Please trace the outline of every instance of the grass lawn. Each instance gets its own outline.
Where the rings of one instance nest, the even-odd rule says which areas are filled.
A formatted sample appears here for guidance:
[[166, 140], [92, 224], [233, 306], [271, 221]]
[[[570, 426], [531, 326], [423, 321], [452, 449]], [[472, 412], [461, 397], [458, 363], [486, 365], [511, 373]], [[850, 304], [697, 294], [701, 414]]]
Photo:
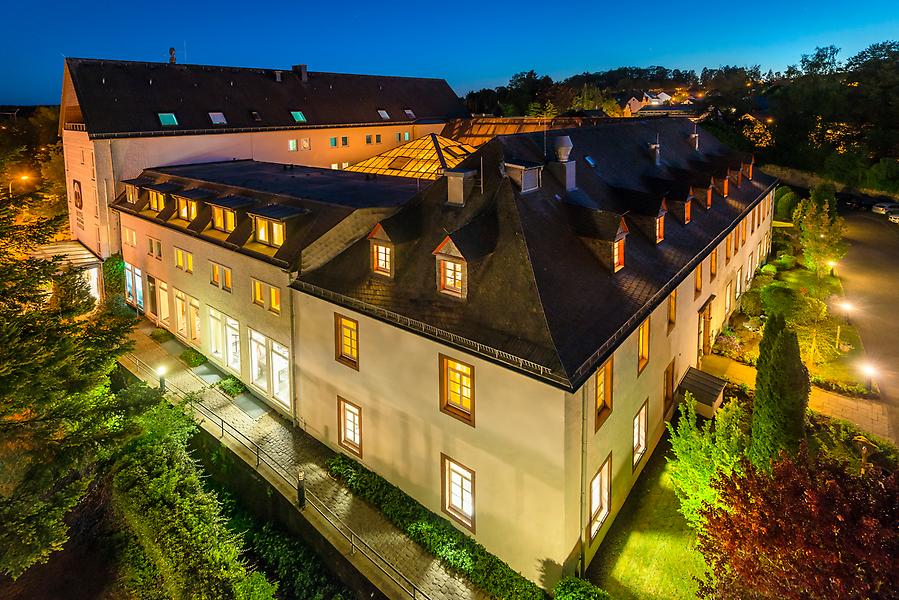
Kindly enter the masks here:
[[677, 511], [679, 504], [668, 475], [665, 457], [670, 451], [667, 433], [659, 443], [603, 542], [587, 573], [590, 580], [610, 593], [615, 600], [639, 600], [692, 599], [696, 597], [696, 583], [692, 577], [700, 577], [704, 570], [704, 563], [700, 554], [694, 549], [695, 537], [682, 516]]

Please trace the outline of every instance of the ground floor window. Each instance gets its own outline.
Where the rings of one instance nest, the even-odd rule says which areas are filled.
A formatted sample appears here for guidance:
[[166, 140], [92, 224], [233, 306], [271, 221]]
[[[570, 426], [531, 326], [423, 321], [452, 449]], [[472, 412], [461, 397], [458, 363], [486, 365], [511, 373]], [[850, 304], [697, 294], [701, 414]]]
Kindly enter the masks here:
[[362, 430], [362, 411], [361, 407], [340, 397], [338, 397], [339, 444], [354, 454], [360, 457], [362, 456], [362, 440], [361, 436]]
[[648, 422], [648, 400], [642, 406], [634, 418], [633, 425], [633, 466], [636, 467], [646, 450], [646, 434]]
[[201, 343], [200, 307], [197, 299], [189, 297], [188, 308], [188, 323], [189, 327], [190, 341], [198, 345]]
[[272, 376], [273, 385], [272, 392], [273, 397], [286, 407], [290, 408], [290, 401], [289, 352], [287, 347], [273, 341], [271, 343], [271, 354]]
[[592, 480], [590, 488], [590, 539], [596, 536], [610, 512], [611, 468], [611, 455], [608, 456]]
[[220, 360], [224, 360], [224, 335], [222, 319], [222, 314], [218, 311], [210, 307], [209, 310], [209, 350], [211, 355]]
[[158, 290], [156, 278], [148, 274], [147, 279], [148, 294], [147, 301], [147, 312], [153, 316], [158, 316]]
[[251, 380], [254, 386], [276, 400], [285, 408], [290, 409], [290, 388], [289, 349], [285, 346], [274, 341], [259, 332], [250, 329], [250, 360]]
[[441, 460], [443, 485], [442, 484], [443, 507], [444, 511], [460, 524], [473, 531], [475, 527], [475, 475], [474, 471], [442, 454]]
[[157, 279], [158, 289], [158, 305], [159, 311], [158, 315], [161, 322], [168, 324], [170, 319], [168, 287], [166, 282]]
[[266, 345], [266, 337], [256, 331], [250, 330], [250, 358], [251, 380], [254, 385], [267, 392], [268, 390], [268, 365]]
[[135, 305], [142, 310], [144, 306], [142, 271], [138, 268], [133, 266], [125, 261], [125, 292], [126, 301], [130, 304]]
[[176, 332], [180, 335], [185, 338], [187, 337], [187, 325], [188, 321], [187, 304], [187, 295], [179, 290], [175, 290], [174, 294], [175, 300], [175, 318]]
[[241, 348], [239, 327], [239, 323], [235, 320], [229, 317], [225, 316], [225, 332], [226, 364], [239, 373], [241, 366]]

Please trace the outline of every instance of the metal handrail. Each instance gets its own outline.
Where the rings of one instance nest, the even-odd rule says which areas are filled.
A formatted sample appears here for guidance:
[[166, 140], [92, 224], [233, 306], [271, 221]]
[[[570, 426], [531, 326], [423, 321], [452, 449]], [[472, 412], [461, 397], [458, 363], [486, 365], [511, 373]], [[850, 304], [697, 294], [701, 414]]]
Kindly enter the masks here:
[[[347, 524], [323, 501], [304, 485], [303, 490], [306, 503], [314, 509], [343, 537], [351, 544], [351, 556], [358, 550], [385, 575], [413, 599], [431, 600], [430, 596], [420, 588], [394, 564], [373, 547]], [[285, 484], [295, 491], [299, 497], [300, 491], [299, 476], [291, 477], [289, 470], [232, 424], [193, 398], [190, 394], [166, 379], [166, 390], [187, 403], [193, 410], [212, 422], [220, 429], [222, 438], [227, 433], [231, 438], [255, 455], [256, 463], [254, 468], [258, 471], [260, 464], [264, 464], [270, 470], [281, 478]], [[159, 381], [159, 376], [151, 366], [132, 353], [126, 353], [122, 356], [132, 362], [137, 368], [146, 372], [150, 378]], [[209, 390], [209, 386], [192, 372], [188, 371], [194, 376]]]

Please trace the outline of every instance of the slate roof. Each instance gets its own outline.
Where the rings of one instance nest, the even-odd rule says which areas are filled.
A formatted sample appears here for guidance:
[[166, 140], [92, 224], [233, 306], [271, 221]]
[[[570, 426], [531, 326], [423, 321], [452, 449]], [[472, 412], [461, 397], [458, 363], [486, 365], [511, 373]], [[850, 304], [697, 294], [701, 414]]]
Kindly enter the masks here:
[[[303, 128], [339, 125], [382, 124], [451, 119], [468, 115], [464, 105], [444, 79], [309, 72], [305, 82], [297, 70], [285, 70], [71, 58], [66, 58], [66, 68], [71, 78], [87, 131], [92, 138], [145, 135], [161, 135]], [[175, 113], [178, 126], [162, 127], [156, 113]], [[212, 125], [209, 112], [223, 112], [228, 124]], [[302, 111], [307, 122], [297, 124], [290, 111]], [[380, 116], [378, 110], [388, 111], [388, 120]], [[405, 109], [411, 109], [414, 117], [406, 115]]]
[[[124, 192], [111, 204], [112, 208], [211, 242], [229, 250], [239, 252], [292, 271], [298, 270], [305, 252], [323, 262], [345, 246], [333, 246], [335, 239], [356, 239], [366, 234], [381, 220], [392, 214], [419, 191], [414, 180], [387, 177], [372, 179], [360, 174], [327, 169], [260, 162], [251, 160], [239, 160], [144, 169], [139, 177], [125, 182], [141, 189], [165, 190], [173, 195], [199, 198], [197, 218], [189, 223], [175, 218], [175, 203], [167, 199], [165, 209], [157, 213], [148, 209], [148, 198], [145, 192], [140, 193], [136, 202], [131, 204]], [[284, 221], [286, 230], [284, 245], [277, 249], [261, 245], [252, 239], [253, 227], [249, 214]], [[231, 234], [212, 230], [212, 205], [234, 209], [236, 213], [236, 228]]]
[[[715, 192], [711, 210], [699, 201], [689, 224], [666, 218], [666, 238], [659, 246], [641, 224], [648, 196], [661, 206], [659, 188], [686, 189], [685, 177], [708, 188], [711, 178], [752, 159], [732, 151], [700, 127], [700, 150], [693, 148], [694, 124], [687, 119], [623, 119], [594, 126], [549, 132], [545, 146], [543, 132], [496, 137], [457, 168], [477, 169], [484, 160], [483, 194], [476, 185], [463, 208], [446, 204], [447, 179], [440, 178], [395, 214], [380, 221], [395, 247], [393, 279], [371, 274], [369, 241], [362, 237], [316, 268], [302, 271], [293, 287], [519, 370], [566, 390], [575, 391], [676, 285], [691, 275], [694, 268], [777, 182], [756, 168], [753, 179], [744, 178], [741, 187], [732, 180], [728, 199]], [[553, 149], [555, 136], [568, 135], [573, 143], [577, 189], [569, 192], [551, 163], [544, 169], [541, 189], [523, 194], [502, 169], [504, 162], [545, 163], [544, 148]], [[469, 292], [464, 302], [436, 290], [434, 251], [448, 235], [466, 257]], [[616, 274], [590, 250], [595, 238], [615, 236], [622, 215], [627, 229], [626, 266]], [[585, 228], [572, 222], [572, 211], [595, 210], [597, 219]], [[649, 145], [659, 139], [662, 163], [658, 166]], [[585, 162], [589, 154], [595, 167]]]

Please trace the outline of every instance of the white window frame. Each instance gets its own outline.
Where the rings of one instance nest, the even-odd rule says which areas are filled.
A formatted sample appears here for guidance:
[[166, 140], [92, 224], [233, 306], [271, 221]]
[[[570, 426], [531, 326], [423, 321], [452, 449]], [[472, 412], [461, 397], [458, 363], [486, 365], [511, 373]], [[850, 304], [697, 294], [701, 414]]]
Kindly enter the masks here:
[[338, 397], [338, 441], [339, 445], [357, 457], [362, 458], [362, 407], [339, 396]]
[[611, 454], [609, 454], [591, 481], [590, 488], [590, 506], [589, 539], [594, 540], [610, 514], [611, 502]]
[[209, 261], [210, 265], [210, 284], [224, 291], [229, 293], [232, 291], [233, 283], [233, 274], [231, 268], [223, 265], [214, 261]]
[[475, 471], [444, 454], [441, 454], [442, 492], [442, 505], [443, 511], [460, 524], [473, 532], [475, 531], [476, 501], [475, 481], [476, 476]]
[[635, 416], [633, 422], [633, 468], [635, 469], [645, 454], [647, 449], [647, 443], [646, 439], [648, 424], [648, 398], [642, 405]]

